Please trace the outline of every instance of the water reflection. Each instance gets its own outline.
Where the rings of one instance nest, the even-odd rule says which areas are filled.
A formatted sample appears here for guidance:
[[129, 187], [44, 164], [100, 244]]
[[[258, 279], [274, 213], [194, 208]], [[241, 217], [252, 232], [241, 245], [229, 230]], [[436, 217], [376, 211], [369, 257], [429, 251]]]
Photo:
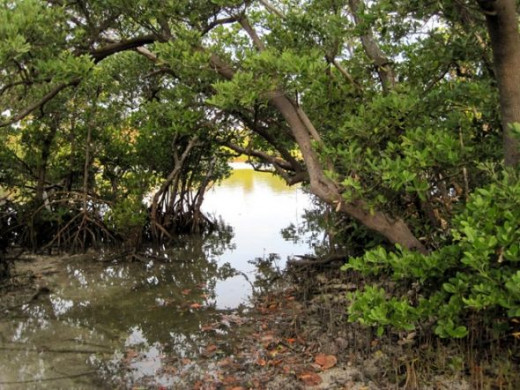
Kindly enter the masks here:
[[[273, 253], [279, 256], [277, 265], [283, 269], [288, 256], [304, 254], [310, 251], [308, 242], [303, 241], [293, 242], [284, 240], [281, 236], [280, 231], [290, 225], [299, 225], [305, 210], [313, 206], [310, 197], [297, 187], [288, 187], [280, 178], [273, 175], [254, 171], [247, 164], [235, 164], [232, 175], [219, 186], [215, 188], [207, 194], [203, 207], [203, 211], [221, 216], [234, 230], [234, 249], [225, 251], [219, 258], [219, 262], [229, 262], [232, 266], [248, 276], [250, 281], [254, 281], [256, 269], [254, 264], [249, 261], [258, 257], [267, 258]], [[216, 287], [217, 299], [217, 308], [237, 307], [241, 303], [245, 302], [252, 291], [249, 283], [241, 274], [217, 283]]]
[[[223, 308], [235, 307], [247, 301], [254, 285], [262, 289], [262, 278], [256, 278], [255, 271], [259, 264], [282, 266], [286, 256], [309, 251], [306, 246], [283, 241], [279, 231], [291, 223], [296, 223], [309, 201], [300, 190], [284, 187], [280, 180], [268, 175], [244, 169], [235, 171], [228, 181], [208, 193], [205, 209], [221, 216], [230, 225], [205, 237], [183, 237], [171, 248], [150, 247], [139, 260], [131, 263], [120, 261], [109, 253], [97, 253], [93, 262], [81, 258], [47, 258], [26, 267], [36, 269], [41, 292], [20, 306], [0, 315], [0, 389], [35, 388], [41, 389], [70, 388], [92, 389], [121, 387], [130, 388], [136, 383], [174, 386], [179, 375], [190, 372], [196, 366], [189, 361], [203, 352], [205, 347], [215, 343], [215, 335], [223, 336], [237, 319], [229, 315], [223, 320]], [[226, 345], [218, 347], [225, 353]], [[247, 261], [258, 257], [256, 263]], [[209, 333], [207, 324], [213, 324]]]
[[[247, 196], [251, 194], [266, 191], [272, 194], [290, 194], [294, 193], [294, 188], [288, 187], [281, 178], [268, 173], [262, 173], [253, 170], [249, 164], [243, 163], [234, 163], [231, 176], [224, 181], [217, 191], [221, 191], [224, 189], [237, 189], [243, 196]], [[264, 206], [258, 205], [260, 207]]]
[[[54, 271], [40, 280], [48, 293], [38, 295], [28, 303], [6, 314], [0, 322], [0, 342], [5, 352], [0, 359], [0, 389], [11, 382], [46, 380], [38, 384], [38, 388], [60, 388], [77, 386], [77, 376], [87, 371], [93, 363], [106, 381], [130, 383], [154, 375], [163, 369], [162, 356], [193, 357], [199, 353], [199, 346], [209, 343], [210, 335], [199, 331], [203, 325], [214, 320], [216, 315], [214, 286], [220, 275], [215, 255], [229, 247], [230, 234], [224, 237], [220, 231], [220, 241], [214, 238], [206, 240], [188, 240], [168, 251], [160, 251], [150, 248], [146, 261], [129, 263], [125, 262], [108, 264], [101, 262], [62, 259], [61, 264], [56, 260]], [[98, 388], [96, 383], [90, 388]]]

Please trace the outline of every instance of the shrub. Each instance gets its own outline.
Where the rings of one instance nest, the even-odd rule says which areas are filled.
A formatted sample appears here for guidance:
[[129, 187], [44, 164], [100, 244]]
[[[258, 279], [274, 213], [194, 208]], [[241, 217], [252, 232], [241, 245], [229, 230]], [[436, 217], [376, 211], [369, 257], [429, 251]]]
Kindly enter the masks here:
[[[356, 270], [367, 276], [377, 276], [382, 281], [385, 274], [391, 281], [392, 289], [379, 285], [367, 285], [363, 290], [349, 294], [351, 303], [348, 309], [350, 320], [377, 327], [380, 334], [386, 326], [404, 330], [411, 330], [422, 324], [434, 324], [434, 332], [441, 337], [460, 338], [468, 335], [468, 321], [476, 316], [490, 329], [493, 323], [506, 323], [508, 318], [520, 317], [520, 180], [506, 174], [503, 179], [497, 180], [489, 186], [475, 190], [463, 211], [455, 217], [450, 242], [438, 250], [426, 255], [397, 248], [392, 252], [380, 247], [366, 253], [363, 257], [350, 259], [343, 270]], [[501, 327], [500, 332], [507, 330]]]

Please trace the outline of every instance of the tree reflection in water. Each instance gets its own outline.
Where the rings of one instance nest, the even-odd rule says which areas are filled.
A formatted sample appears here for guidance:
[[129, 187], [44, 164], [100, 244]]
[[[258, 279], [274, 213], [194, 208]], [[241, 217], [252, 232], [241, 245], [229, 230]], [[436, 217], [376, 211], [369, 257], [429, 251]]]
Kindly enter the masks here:
[[[91, 370], [93, 363], [104, 380], [118, 380], [128, 384], [162, 371], [164, 355], [180, 359], [197, 356], [203, 345], [211, 343], [212, 333], [200, 331], [204, 325], [217, 320], [219, 313], [215, 308], [215, 285], [218, 280], [231, 275], [229, 266], [218, 266], [217, 257], [231, 248], [232, 228], [224, 226], [207, 237], [181, 236], [175, 245], [167, 248], [149, 247], [139, 262], [112, 261], [108, 262], [96, 261], [96, 256], [90, 261], [63, 258], [53, 260], [55, 267], [40, 278], [39, 283], [48, 287], [48, 293], [42, 294], [8, 315], [12, 320], [0, 322], [0, 337], [9, 348], [1, 361], [5, 371], [12, 373], [6, 378], [21, 381], [67, 376]], [[70, 378], [59, 381], [41, 382], [40, 388], [71, 385]]]
[[[174, 378], [185, 371], [189, 374], [198, 368], [186, 360], [196, 356], [208, 346], [218, 344], [218, 353], [225, 353], [234, 341], [227, 331], [235, 320], [224, 321], [222, 316], [233, 317], [226, 308], [240, 306], [251, 295], [253, 283], [256, 290], [268, 288], [288, 256], [306, 253], [310, 248], [305, 241], [296, 243], [283, 240], [279, 232], [290, 223], [299, 224], [303, 210], [311, 205], [310, 199], [298, 188], [283, 187], [270, 175], [237, 168], [229, 179], [207, 193], [205, 212], [221, 215], [234, 229], [226, 225], [206, 236], [182, 236], [170, 247], [150, 247], [133, 263], [106, 252], [95, 253], [91, 259], [65, 258], [43, 258], [30, 266], [38, 273], [37, 284], [49, 288], [47, 293], [9, 313], [0, 313], [0, 343], [4, 353], [0, 354], [0, 384], [11, 381], [36, 381], [38, 389], [72, 388], [93, 389], [105, 387], [130, 388], [137, 383], [147, 385], [146, 377], [153, 376], [157, 385], [175, 387]], [[239, 185], [241, 175], [251, 179], [245, 189]], [[216, 324], [208, 333], [206, 324]], [[176, 375], [172, 375], [171, 368], [176, 367]]]

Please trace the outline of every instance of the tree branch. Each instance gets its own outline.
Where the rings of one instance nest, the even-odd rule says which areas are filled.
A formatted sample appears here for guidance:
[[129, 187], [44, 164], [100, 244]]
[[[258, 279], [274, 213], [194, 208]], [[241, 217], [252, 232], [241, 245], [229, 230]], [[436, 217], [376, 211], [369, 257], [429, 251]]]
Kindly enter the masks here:
[[60, 92], [66, 88], [70, 86], [77, 86], [81, 80], [77, 79], [70, 82], [60, 84], [45, 95], [38, 101], [34, 103], [29, 106], [24, 110], [11, 118], [7, 122], [0, 123], [0, 127], [5, 127], [25, 118], [35, 110], [44, 106], [48, 102], [52, 99]]
[[[386, 56], [380, 48], [374, 38], [371, 28], [368, 28], [366, 32], [360, 37], [363, 47], [367, 56], [374, 64], [381, 81], [384, 91], [387, 92], [395, 87], [395, 75], [391, 65], [391, 61]], [[363, 12], [364, 6], [363, 0], [349, 0], [349, 5], [356, 25], [360, 25], [362, 23], [359, 15]]]
[[109, 56], [119, 52], [135, 49], [145, 45], [153, 43], [157, 41], [157, 37], [153, 35], [148, 35], [121, 41], [119, 42], [115, 42], [98, 49], [90, 51], [89, 53], [94, 60], [94, 63], [97, 63]]
[[[139, 48], [146, 44], [155, 42], [158, 39], [152, 35], [148, 35], [119, 42], [115, 42], [104, 47], [90, 52], [90, 55], [96, 63], [113, 54], [124, 51]], [[63, 90], [70, 86], [76, 86], [80, 83], [81, 79], [75, 79], [67, 83], [61, 83], [45, 95], [39, 100], [30, 105], [25, 109], [5, 122], [0, 123], [0, 127], [4, 127], [23, 119], [37, 109], [42, 108], [45, 104], [51, 100]], [[2, 93], [5, 91], [2, 88]], [[21, 81], [19, 84], [23, 84]]]
[[276, 165], [286, 170], [294, 171], [294, 167], [289, 163], [281, 158], [271, 155], [265, 152], [260, 151], [249, 148], [245, 148], [237, 145], [230, 142], [226, 142], [223, 144], [238, 153], [259, 158], [271, 164]]
[[[243, 14], [238, 20], [241, 25], [250, 37], [253, 42], [255, 46], [259, 51], [263, 51], [266, 49], [265, 45], [260, 38], [254, 29], [250, 24], [247, 18]], [[321, 142], [321, 138], [319, 134], [314, 126], [306, 114], [296, 103], [291, 100], [293, 105], [296, 109], [299, 116], [307, 129], [309, 133], [315, 141]], [[284, 92], [280, 91], [281, 94], [285, 94]]]
[[144, 47], [138, 47], [134, 50], [138, 53], [142, 55], [151, 61], [157, 64], [159, 61], [158, 57], [153, 53], [151, 51]]
[[210, 31], [217, 26], [237, 22], [237, 19], [234, 15], [230, 17], [219, 19], [217, 19], [207, 25], [201, 32], [203, 36], [207, 34]]
[[[252, 131], [261, 137], [276, 149], [276, 150], [282, 157], [286, 161], [292, 166], [294, 171], [303, 171], [301, 164], [293, 157], [287, 149], [280, 144], [280, 142], [269, 133], [268, 128], [271, 124], [266, 123], [265, 127], [262, 126], [254, 120], [250, 118], [244, 113], [238, 110], [231, 113], [236, 116]], [[291, 141], [294, 141], [294, 138], [290, 132], [288, 132], [288, 136], [290, 136]]]
[[2, 88], [0, 88], [0, 95], [2, 95], [7, 91], [10, 89], [20, 85], [31, 85], [35, 83], [33, 81], [25, 80], [20, 80], [2, 86]]
[[243, 15], [237, 20], [250, 37], [258, 51], [263, 51], [266, 49], [265, 45], [251, 25], [245, 15]]
[[[230, 80], [234, 77], [235, 73], [234, 69], [228, 64], [223, 61], [217, 54], [213, 53], [210, 56], [210, 66], [218, 73], [225, 78], [229, 80]], [[203, 50], [205, 49], [200, 49]]]
[[260, 3], [270, 12], [283, 19], [285, 19], [285, 16], [282, 11], [277, 8], [267, 0], [259, 0]]
[[[295, 171], [293, 166], [288, 162], [278, 157], [272, 156], [264, 152], [248, 148], [244, 148], [230, 142], [226, 142], [223, 144], [236, 152], [244, 155], [256, 157], [272, 165], [277, 173], [285, 180], [288, 185], [293, 185], [305, 181], [308, 177], [307, 173], [303, 171]], [[294, 172], [290, 175], [287, 171]]]
[[362, 87], [356, 82], [351, 74], [339, 63], [337, 59], [333, 58], [329, 58], [331, 59], [328, 59], [346, 80], [350, 82], [355, 88], [357, 90], [361, 92], [362, 92]]
[[520, 143], [512, 128], [513, 125], [520, 123], [520, 75], [518, 71], [520, 64], [520, 35], [518, 25], [518, 19], [515, 0], [476, 0], [485, 16], [491, 45], [499, 95], [501, 119], [503, 134], [503, 147], [506, 166], [513, 167], [520, 165]]
[[[302, 154], [306, 167], [311, 192], [329, 204], [336, 206], [336, 209], [359, 221], [368, 228], [377, 232], [393, 243], [397, 243], [410, 250], [416, 250], [422, 253], [427, 253], [426, 247], [417, 239], [403, 219], [395, 219], [380, 211], [371, 211], [363, 201], [345, 201], [336, 183], [325, 175], [320, 159], [313, 147], [310, 131], [305, 122], [305, 118], [298, 112], [298, 108], [282, 90], [276, 89], [264, 94], [271, 104], [285, 118]], [[230, 81], [236, 72], [217, 55], [213, 53], [210, 57], [211, 66], [222, 76]], [[242, 19], [241, 24], [260, 51], [265, 47], [249, 24]]]

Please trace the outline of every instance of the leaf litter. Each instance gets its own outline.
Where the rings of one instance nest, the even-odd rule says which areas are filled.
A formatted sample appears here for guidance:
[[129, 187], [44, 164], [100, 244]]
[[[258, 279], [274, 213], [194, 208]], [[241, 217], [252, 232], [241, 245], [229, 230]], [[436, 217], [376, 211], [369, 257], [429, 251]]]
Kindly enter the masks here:
[[[191, 359], [171, 357], [166, 357], [162, 371], [157, 373], [157, 377], [171, 376], [171, 385], [162, 388], [171, 389], [215, 390], [264, 389], [378, 389], [376, 385], [369, 380], [365, 380], [356, 369], [348, 368], [345, 360], [343, 368], [337, 369], [338, 357], [333, 354], [322, 352], [318, 343], [296, 325], [299, 317], [306, 315], [303, 307], [290, 289], [281, 293], [266, 294], [258, 298], [252, 308], [246, 312], [238, 312], [221, 314], [218, 320], [200, 326], [200, 332], [211, 332], [214, 337], [211, 343], [201, 345], [199, 355]], [[133, 384], [135, 389], [162, 386], [151, 377]], [[133, 352], [128, 352], [126, 362], [136, 359], [137, 355]]]

